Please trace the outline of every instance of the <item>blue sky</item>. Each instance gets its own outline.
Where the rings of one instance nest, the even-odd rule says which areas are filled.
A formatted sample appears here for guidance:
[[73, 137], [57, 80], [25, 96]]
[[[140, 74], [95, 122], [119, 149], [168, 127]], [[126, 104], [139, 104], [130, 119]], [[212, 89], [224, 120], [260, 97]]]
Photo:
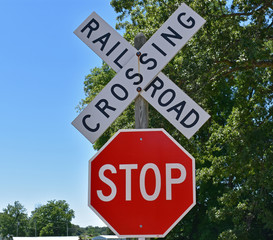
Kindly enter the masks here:
[[45, 204], [50, 200], [66, 200], [74, 211], [76, 216], [72, 223], [82, 226], [105, 226], [87, 206], [88, 176], [88, 161], [95, 153], [90, 142], [70, 124], [78, 114], [75, 108], [84, 96], [83, 87], [84, 77], [89, 73], [91, 68], [101, 65], [101, 59], [94, 54], [73, 32], [94, 10], [114, 28], [116, 20], [116, 15], [108, 0], [0, 0], [0, 27], [1, 31], [0, 44], [0, 107], [1, 111], [0, 128], [0, 211], [8, 205], [18, 201], [27, 209], [29, 214], [40, 204]]

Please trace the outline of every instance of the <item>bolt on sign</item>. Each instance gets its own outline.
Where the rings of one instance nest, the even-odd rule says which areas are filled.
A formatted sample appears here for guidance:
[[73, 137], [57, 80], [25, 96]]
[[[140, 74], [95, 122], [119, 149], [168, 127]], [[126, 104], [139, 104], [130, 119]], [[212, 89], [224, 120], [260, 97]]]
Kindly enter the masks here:
[[[111, 67], [117, 72], [116, 76], [112, 79], [84, 110], [79, 115], [72, 123], [88, 140], [94, 143], [120, 114], [124, 111], [129, 104], [140, 94], [171, 123], [185, 136], [189, 138], [207, 121], [210, 116], [166, 76], [160, 72], [164, 67], [186, 43], [201, 27], [205, 22], [205, 20], [185, 4], [182, 4], [144, 45], [139, 52], [132, 46], [101, 18], [94, 12], [76, 29], [74, 33]], [[139, 94], [138, 88], [142, 90]]]
[[186, 214], [195, 204], [196, 199], [195, 194], [195, 159], [182, 147], [163, 129], [136, 129], [134, 130], [119, 130], [96, 154], [89, 162], [89, 198], [88, 202], [89, 206], [112, 230], [117, 235], [124, 237], [164, 237]]

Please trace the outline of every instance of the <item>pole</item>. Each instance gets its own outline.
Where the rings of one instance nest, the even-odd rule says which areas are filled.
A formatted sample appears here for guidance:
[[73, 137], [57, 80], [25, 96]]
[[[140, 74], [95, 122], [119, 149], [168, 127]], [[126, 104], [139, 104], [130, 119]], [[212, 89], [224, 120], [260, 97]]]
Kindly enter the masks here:
[[36, 224], [36, 219], [34, 220], [35, 226], [35, 237], [37, 237], [37, 224], [36, 226], [37, 222]]
[[[148, 128], [149, 119], [148, 118], [148, 104], [146, 100], [140, 95], [135, 99], [135, 128], [137, 129], [141, 129]], [[146, 38], [144, 34], [142, 33], [138, 33], [140, 34], [137, 34], [134, 40], [134, 45], [137, 50], [138, 50], [145, 44], [146, 40]], [[143, 89], [139, 89], [140, 92]], [[138, 53], [141, 54], [141, 53], [142, 52]]]
[[17, 225], [17, 236], [18, 238], [18, 234], [20, 222], [18, 220]]
[[[146, 100], [139, 94], [137, 98], [135, 100], [135, 128], [137, 129], [141, 129], [148, 128], [149, 123], [148, 110], [148, 104]], [[144, 34], [142, 33], [138, 33], [140, 34], [137, 34], [134, 40], [134, 45], [137, 50], [138, 50], [145, 44], [146, 40], [146, 38]], [[141, 238], [138, 238], [138, 240], [145, 240], [145, 238]], [[139, 52], [139, 57], [141, 56], [141, 52]], [[150, 238], [146, 238], [146, 240], [150, 240]], [[139, 89], [139, 93], [141, 90], [143, 89]]]

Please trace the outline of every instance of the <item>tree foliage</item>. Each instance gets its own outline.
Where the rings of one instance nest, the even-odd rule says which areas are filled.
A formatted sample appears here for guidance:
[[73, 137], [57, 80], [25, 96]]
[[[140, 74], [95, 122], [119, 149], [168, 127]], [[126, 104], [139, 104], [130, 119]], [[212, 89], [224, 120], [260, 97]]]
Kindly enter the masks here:
[[57, 200], [48, 201], [48, 203], [40, 206], [36, 208], [32, 212], [30, 221], [31, 231], [32, 231], [31, 235], [34, 235], [35, 227], [37, 232], [37, 236], [67, 236], [67, 231], [71, 226], [71, 222], [74, 217], [74, 211], [69, 208], [69, 204], [63, 200], [55, 201]]
[[90, 237], [91, 236], [95, 237], [93, 236], [103, 235], [107, 235], [111, 234], [109, 235], [113, 234], [109, 228], [107, 227], [100, 227], [96, 226], [96, 227], [89, 226], [85, 228], [86, 230], [86, 235], [87, 233]]
[[3, 209], [3, 213], [0, 214], [0, 236], [2, 235], [3, 237], [12, 236], [10, 235], [17, 236], [26, 236], [27, 230], [28, 220], [27, 211], [19, 201], [15, 201], [13, 205], [8, 204], [8, 206], [7, 207]]
[[45, 205], [41, 205], [35, 209], [29, 218], [27, 214], [27, 211], [24, 207], [19, 201], [15, 201], [13, 206], [10, 204], [0, 212], [0, 237], [3, 237], [5, 239], [10, 239], [17, 236], [21, 237], [50, 236], [66, 236], [67, 234], [70, 236], [83, 236], [84, 239], [87, 236], [92, 237], [100, 235], [104, 235], [113, 234], [111, 230], [107, 227], [95, 227], [91, 226], [83, 227], [78, 226], [71, 223], [72, 218], [74, 218], [74, 212], [64, 200], [57, 201], [53, 200], [49, 201]]
[[[196, 158], [197, 204], [177, 226], [169, 234], [165, 239], [273, 239], [273, 183], [272, 179], [273, 171], [273, 120], [272, 116], [273, 106], [273, 5], [271, 0], [237, 0], [229, 1], [209, 0], [184, 0], [186, 4], [207, 20], [206, 24], [186, 45], [165, 68], [163, 72], [211, 115], [211, 119], [189, 140], [185, 139], [178, 131], [152, 108], [150, 108], [150, 128], [156, 128], [163, 127], [185, 148]], [[112, 0], [111, 3], [115, 10], [119, 14], [117, 28], [125, 30], [124, 37], [132, 43], [137, 33], [142, 32], [149, 38], [176, 9], [183, 2], [179, 0]], [[104, 63], [101, 68], [93, 69], [84, 82], [86, 97], [81, 103], [83, 108], [110, 80], [115, 73]], [[134, 128], [134, 108], [132, 104], [112, 125], [96, 143], [94, 147], [98, 150], [119, 128]]]

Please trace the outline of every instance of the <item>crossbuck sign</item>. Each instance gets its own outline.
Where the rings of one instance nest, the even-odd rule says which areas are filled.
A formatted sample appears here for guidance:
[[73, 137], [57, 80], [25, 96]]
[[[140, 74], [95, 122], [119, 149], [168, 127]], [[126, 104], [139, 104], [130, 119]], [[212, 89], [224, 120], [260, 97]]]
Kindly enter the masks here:
[[118, 73], [115, 76], [106, 86], [80, 114], [72, 123], [88, 140], [94, 143], [112, 123], [139, 94], [144, 98], [185, 136], [189, 138], [207, 121], [210, 116], [166, 76], [160, 72], [164, 67], [186, 43], [201, 27], [205, 22], [205, 20], [185, 4], [182, 4], [144, 45], [139, 52], [132, 46], [101, 18], [94, 12], [73, 32], [111, 67]]

